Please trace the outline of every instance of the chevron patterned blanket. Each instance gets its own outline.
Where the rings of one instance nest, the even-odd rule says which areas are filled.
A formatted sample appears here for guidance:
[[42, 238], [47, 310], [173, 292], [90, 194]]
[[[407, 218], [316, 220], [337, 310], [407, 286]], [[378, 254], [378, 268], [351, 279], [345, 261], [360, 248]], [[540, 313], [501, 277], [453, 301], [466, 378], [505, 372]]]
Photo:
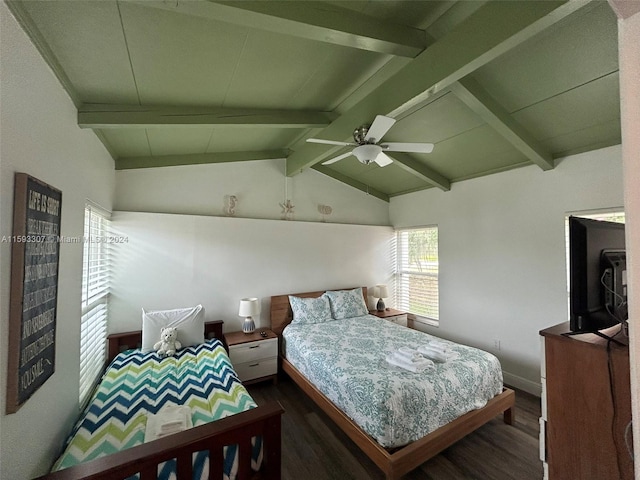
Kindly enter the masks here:
[[[96, 389], [90, 402], [72, 431], [63, 453], [54, 466], [53, 470], [59, 470], [143, 443], [148, 414], [155, 414], [166, 405], [186, 405], [191, 409], [193, 426], [197, 426], [256, 407], [255, 403], [239, 380], [220, 341], [214, 339], [200, 345], [180, 350], [175, 356], [162, 359], [154, 352], [145, 353], [135, 350], [121, 353], [113, 360]], [[233, 480], [237, 469], [237, 447], [233, 445], [226, 448], [224, 473], [226, 478]], [[208, 455], [203, 451], [194, 456], [194, 478], [208, 478]], [[169, 461], [159, 467], [158, 479], [175, 479], [175, 461]], [[257, 439], [253, 447], [253, 463], [256, 470], [261, 460], [261, 441]]]

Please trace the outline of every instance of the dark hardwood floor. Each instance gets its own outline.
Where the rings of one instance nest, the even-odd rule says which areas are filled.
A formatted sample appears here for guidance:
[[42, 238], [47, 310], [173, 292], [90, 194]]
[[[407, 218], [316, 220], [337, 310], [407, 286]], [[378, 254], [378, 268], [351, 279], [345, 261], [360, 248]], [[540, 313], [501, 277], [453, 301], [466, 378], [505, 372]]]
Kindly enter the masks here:
[[[384, 479], [384, 475], [338, 427], [285, 375], [281, 375], [277, 385], [266, 382], [247, 386], [248, 390], [258, 404], [271, 400], [278, 400], [286, 411], [282, 418], [282, 480], [311, 480]], [[499, 480], [507, 479], [522, 480], [542, 478], [542, 467], [538, 457], [538, 418], [540, 414], [540, 399], [527, 393], [516, 390], [516, 423], [511, 426], [504, 424], [501, 415], [403, 477], [408, 480], [455, 480], [464, 479]]]

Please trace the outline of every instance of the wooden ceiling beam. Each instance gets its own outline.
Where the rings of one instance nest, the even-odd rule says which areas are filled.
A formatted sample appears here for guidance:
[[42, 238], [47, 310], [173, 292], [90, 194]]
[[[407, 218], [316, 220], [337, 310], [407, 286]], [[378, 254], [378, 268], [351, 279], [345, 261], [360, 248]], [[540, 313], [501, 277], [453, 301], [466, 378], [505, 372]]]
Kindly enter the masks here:
[[168, 2], [161, 0], [125, 0], [140, 5], [234, 24], [281, 34], [285, 33], [295, 37], [381, 53], [413, 58], [426, 48], [424, 31], [410, 27], [383, 22], [367, 15], [334, 4], [312, 1], [295, 2], [291, 1], [229, 1], [195, 0], [176, 2]]
[[439, 188], [444, 191], [449, 191], [451, 188], [451, 184], [449, 180], [434, 170], [408, 155], [404, 153], [393, 152], [389, 152], [389, 156], [394, 160], [397, 166], [432, 185]]
[[226, 152], [198, 154], [178, 155], [150, 156], [121, 157], [115, 160], [115, 169], [119, 170], [174, 166], [204, 164], [236, 162], [257, 160], [276, 159], [285, 159], [288, 153], [288, 150], [269, 150], [267, 151]]
[[[377, 113], [396, 117], [424, 102], [436, 93], [448, 88], [457, 81], [588, 4], [584, 1], [546, 1], [542, 2], [488, 2], [437, 42], [430, 46], [396, 74], [368, 95], [315, 136], [319, 138], [335, 140], [347, 140], [353, 129], [364, 123], [370, 123]], [[307, 144], [296, 150], [287, 160], [287, 175], [292, 176], [321, 161], [331, 153], [321, 146]]]
[[82, 128], [104, 129], [117, 128], [146, 128], [176, 126], [187, 127], [217, 126], [258, 128], [263, 127], [292, 128], [324, 128], [338, 115], [329, 112], [286, 110], [219, 108], [151, 106], [92, 104], [83, 104], [78, 109], [78, 125]]
[[513, 119], [511, 115], [479, 84], [474, 80], [468, 77], [452, 84], [451, 90], [457, 97], [508, 141], [535, 164], [544, 170], [554, 169], [554, 161], [551, 153], [532, 137], [528, 131]]
[[311, 168], [317, 171], [350, 186], [382, 200], [389, 203], [389, 195], [388, 195], [365, 184], [322, 165], [316, 165]]

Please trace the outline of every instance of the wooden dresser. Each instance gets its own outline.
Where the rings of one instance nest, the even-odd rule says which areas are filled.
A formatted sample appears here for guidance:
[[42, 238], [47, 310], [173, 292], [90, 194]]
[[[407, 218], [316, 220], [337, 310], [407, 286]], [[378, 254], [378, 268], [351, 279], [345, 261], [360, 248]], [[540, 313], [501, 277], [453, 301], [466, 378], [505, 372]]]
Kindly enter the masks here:
[[[630, 372], [628, 346], [616, 344], [594, 334], [583, 334], [572, 336], [562, 335], [570, 331], [568, 322], [541, 331], [542, 341], [542, 416], [540, 420], [540, 455], [544, 465], [545, 478], [552, 480], [578, 479], [583, 480], [633, 480], [633, 466], [625, 441], [625, 430], [631, 419]], [[627, 339], [620, 333], [615, 338], [625, 344]], [[620, 327], [615, 327], [610, 333], [615, 333]]]

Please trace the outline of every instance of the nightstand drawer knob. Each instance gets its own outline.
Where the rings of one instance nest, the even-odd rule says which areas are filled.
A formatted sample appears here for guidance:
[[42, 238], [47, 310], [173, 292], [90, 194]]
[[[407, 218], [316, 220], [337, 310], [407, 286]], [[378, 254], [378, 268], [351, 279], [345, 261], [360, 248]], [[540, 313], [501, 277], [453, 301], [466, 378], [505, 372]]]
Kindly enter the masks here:
[[256, 363], [248, 365], [250, 367], [254, 367], [260, 365], [260, 363]]
[[251, 349], [257, 348], [260, 348], [260, 345], [254, 345], [249, 347]]

